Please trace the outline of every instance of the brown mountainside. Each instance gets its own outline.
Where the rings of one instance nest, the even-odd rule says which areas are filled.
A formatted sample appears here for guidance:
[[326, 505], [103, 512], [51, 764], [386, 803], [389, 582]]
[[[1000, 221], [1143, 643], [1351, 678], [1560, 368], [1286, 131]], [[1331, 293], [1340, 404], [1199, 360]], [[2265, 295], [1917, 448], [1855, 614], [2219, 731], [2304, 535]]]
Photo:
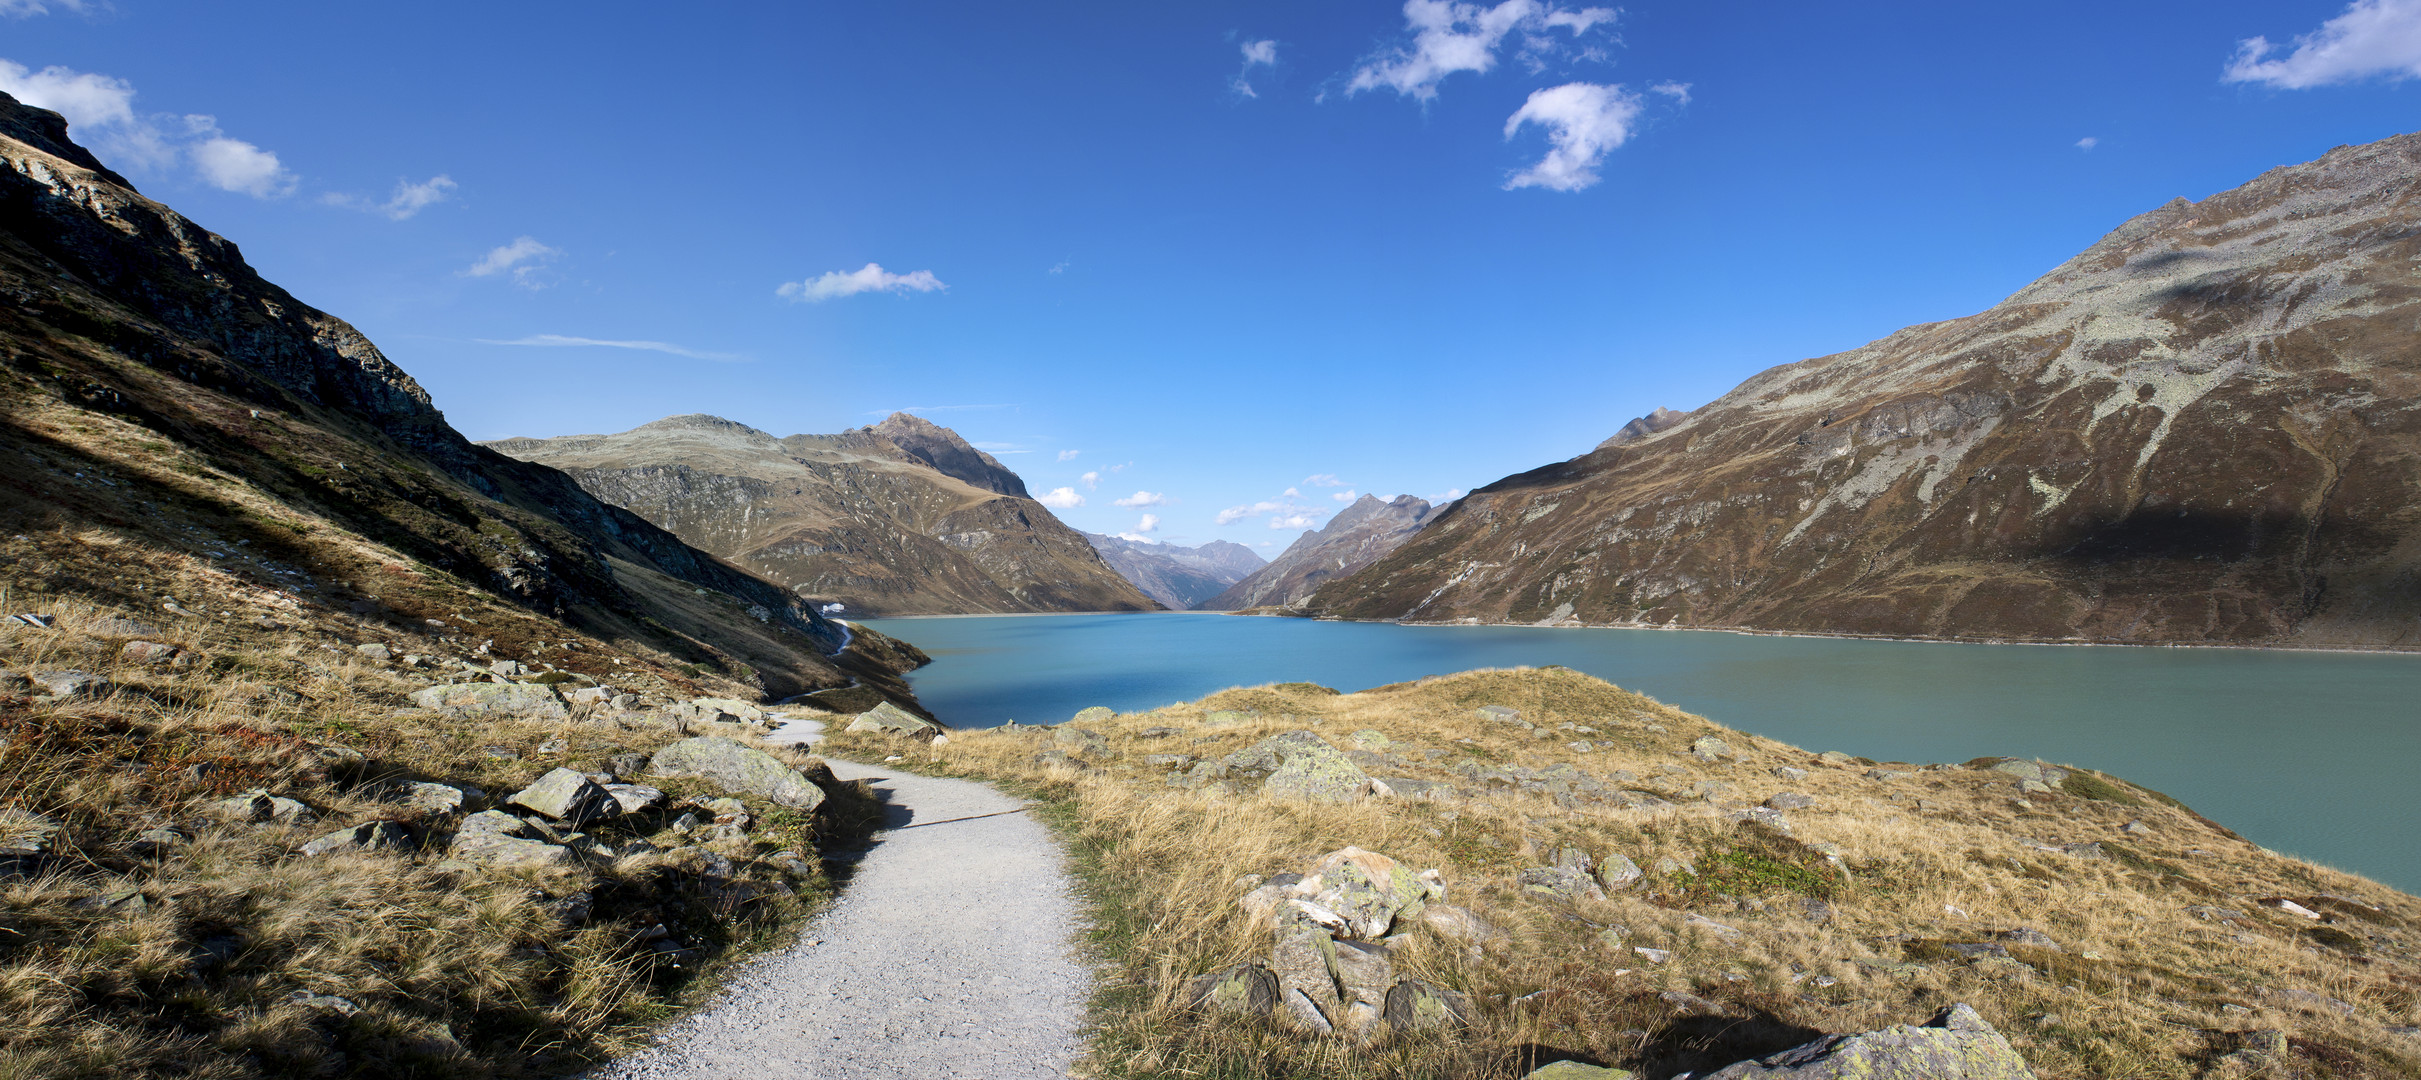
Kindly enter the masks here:
[[318, 618], [423, 631], [423, 619], [507, 605], [524, 613], [491, 628], [492, 655], [512, 655], [518, 638], [561, 640], [572, 629], [630, 651], [616, 675], [633, 675], [632, 657], [683, 680], [715, 673], [776, 696], [869, 678], [908, 701], [891, 665], [852, 652], [827, 659], [844, 634], [776, 586], [723, 563], [629, 513], [593, 500], [562, 474], [478, 448], [451, 429], [422, 388], [351, 326], [301, 302], [248, 267], [235, 245], [144, 196], [71, 141], [59, 115], [0, 98], [0, 431], [0, 563], [18, 586], [133, 610], [159, 610], [172, 586], [183, 606], [316, 626]]
[[1204, 610], [1232, 611], [1265, 606], [1285, 607], [1298, 605], [1328, 581], [1351, 574], [1399, 547], [1431, 518], [1433, 508], [1427, 501], [1405, 494], [1387, 502], [1365, 494], [1318, 530], [1305, 532], [1276, 559], [1199, 607]]
[[1153, 610], [1159, 606], [1104, 562], [1085, 539], [1028, 496], [1019, 477], [948, 430], [911, 415], [895, 414], [880, 425], [829, 435], [795, 435], [783, 438], [716, 416], [671, 417], [620, 434], [501, 440], [484, 444], [502, 453], [560, 468], [595, 497], [638, 514], [685, 540], [782, 584], [816, 603], [840, 602], [853, 614], [922, 614]]
[[1495, 482], [1452, 507], [1392, 556], [1320, 591], [1310, 610], [1336, 616], [1734, 627], [1944, 637], [2405, 647], [2421, 644], [2421, 275], [2421, 135], [2405, 135], [2269, 172], [2237, 190], [2144, 213], [1990, 311], [1906, 329], [1860, 349], [1770, 369], [1666, 429], [1610, 441], [1584, 456]]

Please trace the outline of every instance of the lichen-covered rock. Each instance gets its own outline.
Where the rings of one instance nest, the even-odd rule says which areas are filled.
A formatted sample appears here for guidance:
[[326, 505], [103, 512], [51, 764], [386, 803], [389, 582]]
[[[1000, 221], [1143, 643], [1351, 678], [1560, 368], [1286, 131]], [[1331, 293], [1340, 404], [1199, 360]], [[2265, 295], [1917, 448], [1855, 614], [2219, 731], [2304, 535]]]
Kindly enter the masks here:
[[1341, 1016], [1342, 1002], [1332, 973], [1336, 962], [1336, 944], [1326, 930], [1308, 922], [1282, 920], [1275, 933], [1270, 966], [1279, 986], [1280, 999], [1291, 1016], [1308, 1029], [1325, 1034], [1333, 1031], [1333, 1018]]
[[568, 849], [539, 839], [536, 830], [527, 823], [509, 814], [491, 810], [471, 815], [460, 825], [448, 850], [449, 856], [463, 861], [492, 868], [550, 868], [570, 865], [574, 854]]
[[171, 662], [181, 654], [181, 650], [168, 644], [141, 640], [127, 641], [118, 652], [121, 662], [145, 665]]
[[650, 759], [649, 774], [662, 778], [699, 777], [715, 783], [728, 793], [757, 795], [783, 806], [812, 811], [822, 804], [826, 794], [803, 774], [769, 754], [724, 737], [708, 736], [685, 739], [660, 750]]
[[413, 846], [412, 836], [401, 824], [388, 821], [372, 821], [332, 832], [311, 841], [300, 848], [301, 855], [316, 856], [341, 852], [407, 850]]
[[1324, 856], [1293, 890], [1339, 916], [1345, 922], [1344, 937], [1372, 942], [1386, 936], [1398, 921], [1417, 918], [1427, 903], [1442, 893], [1442, 889], [1387, 856], [1349, 846]]
[[1608, 853], [1597, 861], [1595, 877], [1605, 890], [1618, 891], [1629, 887], [1642, 879], [1643, 873], [1634, 861], [1620, 853]]
[[1070, 723], [1099, 723], [1113, 719], [1116, 714], [1112, 709], [1102, 706], [1094, 706], [1080, 710], [1071, 718]]
[[637, 813], [663, 805], [667, 798], [661, 790], [650, 786], [630, 784], [606, 784], [603, 789], [616, 801], [624, 814]]
[[1336, 804], [1357, 802], [1371, 791], [1369, 776], [1338, 750], [1310, 731], [1294, 731], [1271, 737], [1225, 760], [1230, 778], [1264, 773], [1260, 790], [1275, 797]]
[[1943, 1010], [1923, 1026], [1902, 1025], [1862, 1034], [1832, 1035], [1756, 1061], [1738, 1063], [1709, 1074], [1705, 1080], [2033, 1080], [2033, 1073], [2007, 1040], [1970, 1007], [1959, 1003]]
[[266, 823], [283, 824], [296, 824], [310, 822], [315, 815], [308, 805], [294, 799], [270, 795], [266, 791], [256, 789], [214, 803], [211, 808], [221, 819], [244, 824]]
[[1565, 902], [1573, 902], [1584, 899], [1605, 900], [1605, 893], [1586, 871], [1567, 866], [1527, 868], [1517, 874], [1517, 883], [1524, 892]]
[[113, 688], [111, 681], [105, 677], [81, 671], [66, 670], [62, 671], [35, 671], [28, 674], [35, 688], [43, 693], [58, 699], [95, 698], [106, 696]]
[[1189, 980], [1185, 997], [1190, 1007], [1207, 1011], [1255, 1015], [1269, 1015], [1277, 1003], [1280, 989], [1277, 977], [1259, 963], [1242, 963]]
[[1712, 763], [1726, 757], [1735, 756], [1732, 750], [1724, 740], [1713, 736], [1704, 736], [1694, 741], [1691, 750], [1693, 756], [1703, 762]]
[[1107, 757], [1113, 753], [1106, 738], [1097, 732], [1068, 725], [1059, 725], [1053, 729], [1053, 740], [1056, 745], [1070, 753], [1080, 753], [1096, 757]]
[[1468, 997], [1419, 980], [1408, 980], [1397, 983], [1386, 995], [1382, 1016], [1398, 1031], [1413, 1031], [1468, 1024], [1470, 1011]]
[[621, 813], [619, 802], [607, 791], [580, 772], [567, 768], [555, 768], [510, 798], [512, 804], [575, 826]]
[[460, 683], [429, 687], [411, 694], [414, 704], [457, 719], [510, 719], [553, 721], [569, 719], [570, 713], [564, 702], [551, 686], [539, 684], [487, 683]]
[[456, 786], [432, 782], [406, 781], [393, 786], [389, 797], [425, 814], [436, 815], [448, 815], [461, 812], [471, 798], [465, 790]]

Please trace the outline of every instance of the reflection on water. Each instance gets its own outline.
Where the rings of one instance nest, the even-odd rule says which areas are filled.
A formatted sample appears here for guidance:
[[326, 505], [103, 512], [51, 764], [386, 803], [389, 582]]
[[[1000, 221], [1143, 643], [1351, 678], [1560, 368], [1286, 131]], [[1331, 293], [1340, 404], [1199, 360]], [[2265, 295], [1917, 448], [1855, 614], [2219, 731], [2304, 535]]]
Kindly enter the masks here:
[[1300, 680], [1348, 690], [1480, 667], [1565, 664], [1732, 726], [1818, 751], [1834, 749], [1882, 760], [1952, 763], [1986, 755], [2027, 756], [2097, 768], [2170, 794], [2259, 843], [2421, 891], [2421, 801], [2409, 796], [2421, 746], [2421, 656], [2199, 649], [1974, 645], [1750, 636], [1712, 632], [1401, 626], [1186, 614], [868, 620], [868, 625], [917, 644], [936, 661], [911, 679], [921, 700], [947, 723], [963, 727], [1060, 721], [1091, 704], [1138, 711], [1235, 686]]

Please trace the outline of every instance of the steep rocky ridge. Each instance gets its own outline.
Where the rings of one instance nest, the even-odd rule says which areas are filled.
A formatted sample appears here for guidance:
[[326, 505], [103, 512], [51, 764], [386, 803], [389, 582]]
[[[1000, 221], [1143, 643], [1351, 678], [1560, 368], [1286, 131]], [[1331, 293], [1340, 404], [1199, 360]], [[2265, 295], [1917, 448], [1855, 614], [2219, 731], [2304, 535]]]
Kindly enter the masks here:
[[132, 544], [152, 559], [210, 557], [231, 595], [270, 595], [286, 606], [335, 607], [407, 623], [502, 599], [542, 620], [613, 642], [666, 671], [719, 672], [758, 692], [780, 695], [868, 680], [907, 701], [894, 664], [853, 651], [832, 659], [845, 634], [780, 588], [721, 562], [627, 512], [597, 502], [560, 473], [475, 447], [446, 424], [425, 391], [347, 323], [304, 304], [248, 267], [235, 245], [141, 194], [71, 141], [62, 118], [0, 94], [0, 400], [0, 514], [11, 537], [7, 560], [43, 585], [140, 608], [155, 602], [130, 592], [139, 575], [98, 572], [92, 559], [110, 545]]
[[776, 436], [720, 417], [676, 416], [618, 434], [499, 440], [485, 445], [506, 454], [561, 469], [597, 498], [636, 513], [688, 542], [789, 587], [800, 597], [869, 614], [933, 614], [1156, 609], [1153, 601], [1104, 562], [1084, 538], [1026, 495], [1020, 478], [946, 429], [901, 413], [877, 425], [832, 435]]
[[1322, 615], [1431, 621], [1461, 619], [1728, 627], [1937, 637], [2409, 647], [2421, 642], [2421, 353], [2413, 348], [2421, 295], [2421, 135], [2404, 135], [2268, 172], [2237, 190], [2144, 213], [1996, 307], [1966, 318], [1911, 327], [1857, 350], [1772, 368], [1666, 429], [1616, 437], [1586, 455], [1498, 481], [1461, 500], [1390, 557], [1323, 588], [1307, 607]]
[[1212, 598], [1267, 564], [1260, 556], [1244, 545], [1216, 540], [1191, 548], [1165, 543], [1142, 542], [1089, 532], [1083, 534], [1105, 561], [1129, 581], [1164, 606], [1177, 610], [1189, 610]]
[[1200, 606], [1205, 610], [1240, 610], [1253, 607], [1298, 605], [1327, 582], [1351, 574], [1400, 547], [1432, 517], [1433, 507], [1426, 501], [1406, 494], [1387, 501], [1365, 494], [1318, 530], [1305, 532], [1274, 561]]

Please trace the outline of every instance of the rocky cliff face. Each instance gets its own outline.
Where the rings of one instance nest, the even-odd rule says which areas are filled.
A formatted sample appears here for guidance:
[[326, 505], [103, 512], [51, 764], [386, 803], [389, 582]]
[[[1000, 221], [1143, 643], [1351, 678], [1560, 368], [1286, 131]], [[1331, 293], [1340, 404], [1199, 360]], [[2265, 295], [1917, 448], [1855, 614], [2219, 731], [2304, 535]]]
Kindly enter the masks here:
[[2421, 357], [2415, 346], [2421, 293], [2421, 135], [2404, 135], [2277, 170], [2199, 203], [2180, 199], [2135, 219], [1990, 311], [1906, 329], [1857, 350], [1773, 368], [1667, 428], [1617, 437], [1584, 456], [1495, 482], [1455, 505], [1389, 558], [1321, 590], [1309, 609], [1344, 617], [1737, 627], [1935, 637], [2407, 647], [2421, 645]]
[[842, 602], [852, 614], [922, 614], [1150, 610], [1159, 606], [1100, 559], [1086, 539], [1028, 496], [1020, 478], [946, 429], [902, 413], [881, 424], [833, 435], [775, 436], [728, 420], [702, 415], [673, 417], [618, 434], [503, 440], [484, 444], [505, 454], [563, 469], [598, 499], [626, 508], [687, 541], [776, 581], [816, 603]]
[[1296, 607], [1329, 581], [1350, 575], [1400, 547], [1431, 518], [1433, 509], [1430, 503], [1407, 494], [1386, 502], [1366, 494], [1331, 519], [1322, 529], [1304, 533], [1275, 560], [1199, 607], [1205, 610], [1237, 610], [1265, 606]]
[[[141, 194], [70, 139], [61, 117], [0, 95], [0, 399], [0, 507], [29, 567], [47, 537], [72, 538], [89, 550], [99, 536], [161, 554], [249, 546], [246, 566], [274, 547], [281, 571], [228, 577], [291, 596], [295, 581], [340, 579], [309, 590], [366, 611], [457, 607], [465, 589], [505, 598], [522, 609], [691, 668], [718, 668], [776, 695], [897, 674], [854, 656], [827, 659], [844, 634], [780, 589], [692, 548], [633, 514], [597, 502], [560, 473], [476, 448], [448, 425], [420, 386], [353, 328], [260, 278], [233, 244]], [[121, 583], [97, 579], [88, 586], [104, 599], [141, 605], [139, 598], [110, 596]], [[364, 562], [387, 567], [366, 576], [340, 568]]]
[[1089, 533], [1083, 534], [1105, 561], [1127, 580], [1167, 608], [1186, 611], [1214, 597], [1267, 564], [1246, 546], [1225, 541], [1214, 541], [1192, 548], [1163, 543], [1139, 542], [1120, 537]]

